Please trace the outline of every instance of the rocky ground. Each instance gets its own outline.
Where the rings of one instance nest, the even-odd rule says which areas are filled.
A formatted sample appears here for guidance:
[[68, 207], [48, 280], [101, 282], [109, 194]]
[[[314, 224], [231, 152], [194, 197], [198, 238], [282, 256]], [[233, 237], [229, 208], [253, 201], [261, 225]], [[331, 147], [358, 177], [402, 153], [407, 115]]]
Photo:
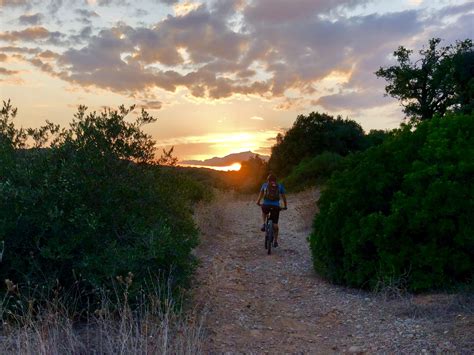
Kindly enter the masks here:
[[260, 215], [253, 196], [222, 195], [213, 204], [204, 206], [197, 211], [196, 218], [202, 231], [202, 243], [196, 253], [201, 261], [193, 297], [206, 314], [204, 326], [207, 338], [205, 349], [206, 353], [370, 353], [474, 353], [474, 301], [469, 294], [437, 294], [414, 296], [402, 294], [395, 287], [387, 287], [375, 294], [331, 285], [316, 275], [312, 267], [311, 257], [306, 238], [310, 232], [311, 222], [319, 192], [315, 190], [289, 196], [289, 210], [282, 212], [280, 245], [271, 256], [265, 254], [263, 234], [260, 230]]

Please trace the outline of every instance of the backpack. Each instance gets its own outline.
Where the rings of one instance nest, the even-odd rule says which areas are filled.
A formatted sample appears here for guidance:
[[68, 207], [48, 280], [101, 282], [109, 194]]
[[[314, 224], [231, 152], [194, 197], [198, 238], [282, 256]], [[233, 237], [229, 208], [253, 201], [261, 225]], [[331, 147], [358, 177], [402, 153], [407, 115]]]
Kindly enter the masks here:
[[279, 201], [280, 199], [280, 191], [279, 184], [275, 181], [271, 181], [270, 183], [269, 181], [265, 190], [264, 198], [271, 201]]

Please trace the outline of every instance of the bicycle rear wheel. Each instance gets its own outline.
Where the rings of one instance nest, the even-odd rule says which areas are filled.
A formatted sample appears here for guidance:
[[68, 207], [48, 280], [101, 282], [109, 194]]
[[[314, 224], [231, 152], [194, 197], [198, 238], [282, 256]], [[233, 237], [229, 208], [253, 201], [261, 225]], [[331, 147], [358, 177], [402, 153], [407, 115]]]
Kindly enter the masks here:
[[267, 242], [267, 254], [270, 255], [273, 241], [273, 232], [274, 234], [273, 225], [273, 221], [271, 220], [270, 219], [267, 223], [267, 234], [268, 238], [266, 238]]

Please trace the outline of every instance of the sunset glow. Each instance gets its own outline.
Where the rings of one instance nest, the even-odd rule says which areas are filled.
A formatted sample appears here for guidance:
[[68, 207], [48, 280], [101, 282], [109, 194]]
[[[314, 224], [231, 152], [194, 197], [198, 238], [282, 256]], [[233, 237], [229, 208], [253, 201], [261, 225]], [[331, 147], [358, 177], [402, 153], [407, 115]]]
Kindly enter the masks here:
[[199, 165], [194, 165], [184, 164], [180, 164], [180, 166], [187, 167], [202, 168], [206, 168], [215, 170], [220, 171], [239, 171], [241, 168], [241, 164], [239, 163], [234, 163], [234, 164], [227, 166], [219, 166]]
[[404, 117], [396, 100], [384, 96], [384, 83], [373, 75], [379, 67], [391, 63], [391, 53], [400, 45], [418, 49], [432, 37], [441, 37], [446, 44], [473, 36], [474, 3], [464, 0], [442, 1], [396, 0], [392, 1], [224, 0], [183, 1], [175, 0], [89, 0], [85, 2], [69, 1], [5, 0], [1, 2], [0, 59], [1, 99], [11, 99], [18, 110], [17, 123], [25, 127], [39, 127], [46, 120], [66, 126], [72, 119], [78, 105], [83, 104], [92, 110], [136, 104], [138, 109], [145, 108], [159, 120], [146, 128], [157, 142], [157, 148], [174, 148], [179, 160], [207, 158], [245, 151], [268, 155], [277, 134], [290, 127], [298, 115], [318, 111], [355, 119], [367, 130], [397, 127]]

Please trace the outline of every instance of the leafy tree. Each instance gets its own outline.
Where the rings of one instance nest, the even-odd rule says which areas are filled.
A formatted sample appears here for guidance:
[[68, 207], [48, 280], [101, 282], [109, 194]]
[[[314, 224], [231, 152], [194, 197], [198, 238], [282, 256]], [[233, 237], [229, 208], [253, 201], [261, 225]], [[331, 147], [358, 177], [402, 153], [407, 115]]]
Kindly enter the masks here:
[[272, 153], [269, 163], [269, 169], [281, 176], [287, 176], [293, 167], [306, 157], [313, 157], [326, 151], [335, 153], [344, 156], [351, 152], [359, 150], [364, 147], [364, 134], [363, 130], [359, 124], [353, 120], [343, 119], [339, 116], [335, 118], [329, 115], [313, 112], [307, 115], [299, 115], [291, 128], [283, 135], [278, 135], [276, 145], [272, 147]]
[[455, 57], [454, 62], [454, 77], [456, 86], [455, 90], [458, 96], [457, 99], [457, 110], [463, 113], [469, 113], [474, 112], [474, 51], [471, 50]]
[[382, 67], [374, 74], [387, 80], [389, 84], [385, 87], [386, 95], [399, 99], [404, 109], [405, 114], [410, 118], [416, 120], [430, 119], [436, 114], [443, 116], [450, 110], [461, 110], [469, 113], [473, 106], [474, 81], [473, 68], [473, 53], [474, 49], [472, 40], [457, 41], [456, 44], [440, 47], [441, 38], [434, 38], [429, 41], [428, 48], [418, 51], [421, 58], [413, 62], [410, 57], [413, 51], [401, 46], [393, 54], [399, 64], [388, 67]]

